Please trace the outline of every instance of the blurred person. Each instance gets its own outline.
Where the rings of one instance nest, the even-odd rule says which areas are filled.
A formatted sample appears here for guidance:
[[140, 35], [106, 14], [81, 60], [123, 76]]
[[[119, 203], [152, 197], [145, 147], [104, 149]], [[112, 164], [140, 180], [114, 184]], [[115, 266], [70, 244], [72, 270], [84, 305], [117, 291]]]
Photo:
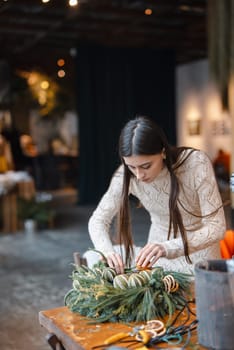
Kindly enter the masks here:
[[9, 144], [5, 138], [1, 133], [0, 136], [0, 173], [4, 173], [10, 170], [13, 170], [14, 166], [13, 161], [11, 149]]
[[222, 180], [226, 182], [229, 182], [230, 170], [230, 154], [222, 149], [220, 148], [218, 151], [217, 155], [214, 160], [213, 163], [214, 168], [217, 178]]
[[14, 126], [5, 124], [3, 127], [2, 132], [1, 132], [5, 139], [6, 139], [10, 146], [12, 155], [13, 163], [13, 167], [15, 171], [25, 170], [25, 169], [27, 162], [25, 155], [23, 153], [20, 142], [21, 132]]

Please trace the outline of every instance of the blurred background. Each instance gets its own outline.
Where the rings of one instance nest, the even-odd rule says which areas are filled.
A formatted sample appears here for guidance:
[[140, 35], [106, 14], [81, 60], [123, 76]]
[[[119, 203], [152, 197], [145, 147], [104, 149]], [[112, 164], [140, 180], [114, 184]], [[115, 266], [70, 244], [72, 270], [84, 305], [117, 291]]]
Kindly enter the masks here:
[[[62, 305], [64, 295], [70, 285], [69, 275], [72, 269], [72, 256], [74, 249], [83, 252], [91, 246], [86, 225], [89, 217], [108, 185], [113, 172], [119, 163], [117, 146], [119, 133], [126, 121], [140, 113], [149, 115], [163, 127], [171, 144], [189, 146], [202, 149], [208, 154], [213, 164], [223, 201], [230, 200], [225, 209], [227, 228], [233, 228], [233, 195], [230, 190], [230, 177], [234, 168], [233, 148], [234, 132], [234, 56], [233, 39], [234, 31], [234, 0], [76, 0], [0, 0], [0, 222], [0, 273], [1, 283], [0, 296], [0, 326], [1, 350], [26, 349], [44, 350], [48, 348], [37, 318], [39, 310]], [[141, 209], [134, 217], [136, 242], [142, 245], [148, 226], [148, 215]]]

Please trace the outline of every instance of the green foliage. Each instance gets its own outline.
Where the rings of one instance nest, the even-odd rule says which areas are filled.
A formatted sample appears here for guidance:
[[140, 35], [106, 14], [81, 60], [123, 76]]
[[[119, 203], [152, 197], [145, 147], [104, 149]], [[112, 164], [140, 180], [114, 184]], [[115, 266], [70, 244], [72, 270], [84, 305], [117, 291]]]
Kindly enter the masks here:
[[18, 198], [18, 215], [19, 219], [23, 221], [27, 219], [33, 219], [38, 223], [47, 223], [53, 218], [55, 214], [53, 210], [49, 208], [49, 203], [45, 201], [43, 202], [39, 202], [34, 198], [30, 199]]
[[[91, 318], [98, 322], [122, 322], [145, 321], [156, 318], [162, 318], [169, 314], [169, 319], [177, 309], [181, 309], [186, 304], [190, 291], [190, 279], [192, 275], [169, 271], [165, 271], [160, 267], [152, 269], [150, 279], [145, 279], [145, 283], [141, 286], [135, 287], [130, 287], [123, 289], [114, 287], [114, 283], [102, 277], [106, 275], [103, 271], [109, 268], [104, 265], [91, 269], [85, 266], [77, 267], [72, 273], [73, 288], [66, 294], [64, 300], [66, 305], [72, 311]], [[169, 292], [165, 288], [165, 284], [162, 279], [168, 275], [173, 276], [173, 278], [178, 284], [178, 288]], [[133, 272], [128, 269], [126, 273], [130, 275]]]

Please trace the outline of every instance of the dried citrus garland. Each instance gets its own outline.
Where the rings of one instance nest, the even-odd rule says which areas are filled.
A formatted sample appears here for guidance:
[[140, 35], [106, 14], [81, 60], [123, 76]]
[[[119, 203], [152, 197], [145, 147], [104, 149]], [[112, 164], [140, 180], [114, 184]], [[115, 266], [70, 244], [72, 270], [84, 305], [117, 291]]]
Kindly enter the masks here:
[[98, 322], [121, 322], [148, 321], [154, 319], [163, 318], [167, 315], [171, 316], [178, 309], [183, 308], [190, 296], [190, 283], [192, 275], [171, 271], [165, 271], [161, 266], [146, 270], [126, 269], [124, 274], [117, 275], [115, 270], [102, 263], [92, 268], [84, 266], [76, 267], [72, 274], [73, 287], [65, 296], [65, 304], [72, 311], [91, 318]]

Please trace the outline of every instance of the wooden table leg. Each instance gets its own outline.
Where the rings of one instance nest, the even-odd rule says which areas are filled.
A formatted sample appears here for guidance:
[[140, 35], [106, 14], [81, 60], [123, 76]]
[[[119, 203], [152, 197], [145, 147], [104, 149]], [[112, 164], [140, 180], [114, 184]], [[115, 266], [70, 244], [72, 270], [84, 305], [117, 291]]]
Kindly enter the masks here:
[[50, 345], [53, 350], [65, 350], [65, 349], [55, 334], [54, 334], [51, 333], [46, 336], [46, 339], [49, 345]]
[[3, 215], [3, 232], [6, 233], [12, 233], [17, 231], [18, 227], [17, 208], [17, 198], [16, 194], [13, 192], [7, 194], [2, 197]]

